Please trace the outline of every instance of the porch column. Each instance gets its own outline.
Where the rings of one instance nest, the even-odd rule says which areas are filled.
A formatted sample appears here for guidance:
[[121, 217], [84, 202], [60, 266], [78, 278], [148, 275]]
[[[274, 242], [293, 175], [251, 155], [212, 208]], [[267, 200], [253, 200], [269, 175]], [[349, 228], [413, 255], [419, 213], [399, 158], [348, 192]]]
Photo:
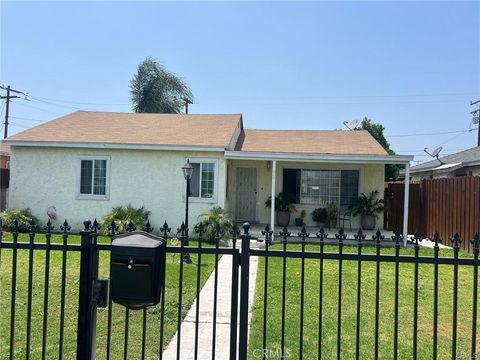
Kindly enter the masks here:
[[271, 215], [270, 220], [271, 224], [271, 231], [274, 231], [275, 221], [275, 211], [276, 203], [275, 205], [276, 184], [276, 180], [275, 182], [276, 176], [276, 160], [272, 160], [272, 164], [271, 171], [272, 169], [271, 188], [271, 200], [272, 198], [271, 205]]
[[404, 247], [406, 247], [407, 243], [408, 227], [409, 205], [409, 193], [410, 171], [410, 163], [407, 163], [405, 167], [404, 197], [404, 204], [403, 225]]

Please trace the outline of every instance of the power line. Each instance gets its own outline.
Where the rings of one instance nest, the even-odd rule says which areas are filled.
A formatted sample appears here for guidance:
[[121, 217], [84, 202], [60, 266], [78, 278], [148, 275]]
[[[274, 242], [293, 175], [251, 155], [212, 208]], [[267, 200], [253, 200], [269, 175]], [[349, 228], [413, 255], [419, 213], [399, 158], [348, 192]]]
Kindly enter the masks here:
[[20, 120], [24, 120], [29, 121], [36, 122], [40, 123], [44, 121], [42, 120], [41, 120], [29, 118], [22, 117], [10, 116], [10, 118]]
[[443, 132], [425, 133], [405, 134], [388, 135], [388, 134], [385, 136], [390, 137], [406, 137], [425, 136], [433, 136], [437, 135], [454, 134], [471, 132], [472, 131], [477, 130], [477, 128], [473, 128], [471, 129], [462, 130], [454, 131]]
[[55, 99], [44, 97], [37, 96], [31, 98], [39, 99], [56, 102], [71, 104], [83, 105], [104, 106], [129, 106], [132, 104], [128, 103], [100, 103], [82, 102], [65, 100]]
[[60, 114], [58, 112], [54, 112], [50, 110], [45, 109], [30, 105], [31, 104], [19, 103], [18, 103], [19, 105], [31, 108], [42, 111], [46, 112], [56, 115]]

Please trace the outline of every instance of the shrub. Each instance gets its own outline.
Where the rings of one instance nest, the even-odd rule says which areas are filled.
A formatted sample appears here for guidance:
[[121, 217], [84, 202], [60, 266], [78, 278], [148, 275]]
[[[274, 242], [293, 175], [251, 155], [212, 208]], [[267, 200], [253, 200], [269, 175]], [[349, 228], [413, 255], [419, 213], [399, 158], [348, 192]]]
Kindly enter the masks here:
[[221, 207], [217, 206], [212, 208], [209, 212], [202, 214], [199, 221], [196, 225], [197, 226], [201, 224], [203, 225], [206, 231], [204, 237], [204, 241], [211, 243], [215, 243], [215, 232], [217, 228], [222, 232], [224, 232], [222, 239], [226, 239], [230, 237], [229, 231], [230, 231], [233, 225], [231, 220], [228, 214]]
[[4, 228], [11, 231], [12, 229], [14, 220], [18, 218], [18, 231], [24, 233], [30, 231], [31, 221], [37, 227], [40, 221], [36, 217], [32, 215], [29, 209], [17, 210], [19, 209], [9, 209], [0, 213], [0, 220], [3, 227]]
[[104, 235], [109, 233], [108, 227], [111, 225], [112, 221], [114, 221], [116, 226], [116, 233], [118, 234], [127, 232], [128, 223], [132, 222], [136, 227], [138, 231], [146, 224], [150, 211], [145, 210], [143, 206], [139, 208], [133, 208], [130, 204], [126, 206], [119, 206], [112, 208], [112, 211], [103, 217], [100, 222], [101, 226], [101, 230]]

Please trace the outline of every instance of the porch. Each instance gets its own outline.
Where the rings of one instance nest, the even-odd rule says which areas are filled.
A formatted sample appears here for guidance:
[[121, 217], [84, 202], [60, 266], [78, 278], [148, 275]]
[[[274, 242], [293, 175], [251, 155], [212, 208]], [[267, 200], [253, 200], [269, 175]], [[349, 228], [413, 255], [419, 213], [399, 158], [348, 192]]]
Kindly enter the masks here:
[[[264, 227], [258, 224], [268, 224], [276, 234], [280, 230], [276, 222], [276, 209], [275, 198], [280, 193], [290, 192], [296, 199], [294, 203], [296, 211], [291, 214], [289, 230], [293, 234], [297, 234], [301, 229], [293, 226], [295, 218], [300, 217], [301, 211], [305, 211], [305, 221], [308, 233], [315, 234], [320, 228], [312, 219], [312, 212], [317, 208], [323, 208], [332, 203], [338, 205], [341, 217], [361, 193], [369, 193], [376, 190], [383, 196], [384, 188], [384, 164], [404, 164], [408, 173], [410, 156], [336, 155], [286, 154], [231, 152], [224, 154], [227, 160], [226, 175], [227, 179], [226, 200], [226, 208], [237, 223], [248, 221], [253, 225], [254, 234], [259, 234]], [[347, 229], [347, 239], [354, 239], [353, 235], [360, 227], [360, 217], [354, 217], [350, 220], [336, 225]], [[405, 213], [402, 233], [407, 234], [408, 222], [408, 182], [405, 182]], [[379, 216], [375, 229], [383, 229], [383, 217]], [[365, 231], [370, 240], [375, 231]], [[272, 205], [269, 209], [265, 203], [271, 197]], [[332, 235], [336, 233], [338, 228], [327, 231]], [[389, 239], [393, 233], [382, 231]]]

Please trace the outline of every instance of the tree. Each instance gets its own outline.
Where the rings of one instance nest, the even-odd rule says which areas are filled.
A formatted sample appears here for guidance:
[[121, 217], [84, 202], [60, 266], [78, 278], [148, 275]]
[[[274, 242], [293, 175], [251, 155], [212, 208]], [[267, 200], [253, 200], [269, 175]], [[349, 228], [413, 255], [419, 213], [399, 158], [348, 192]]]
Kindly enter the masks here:
[[167, 70], [153, 58], [147, 57], [144, 61], [140, 63], [130, 83], [130, 92], [133, 109], [136, 113], [180, 113], [185, 105], [186, 100], [193, 100], [193, 95], [190, 88], [181, 78]]
[[[390, 144], [386, 139], [384, 135], [384, 126], [378, 123], [374, 122], [366, 117], [362, 121], [360, 127], [357, 129], [367, 130], [379, 143], [387, 152], [390, 155], [395, 155], [395, 152], [390, 148]], [[398, 177], [400, 169], [404, 169], [402, 165], [394, 164], [385, 164], [385, 180], [387, 181], [396, 180]]]

